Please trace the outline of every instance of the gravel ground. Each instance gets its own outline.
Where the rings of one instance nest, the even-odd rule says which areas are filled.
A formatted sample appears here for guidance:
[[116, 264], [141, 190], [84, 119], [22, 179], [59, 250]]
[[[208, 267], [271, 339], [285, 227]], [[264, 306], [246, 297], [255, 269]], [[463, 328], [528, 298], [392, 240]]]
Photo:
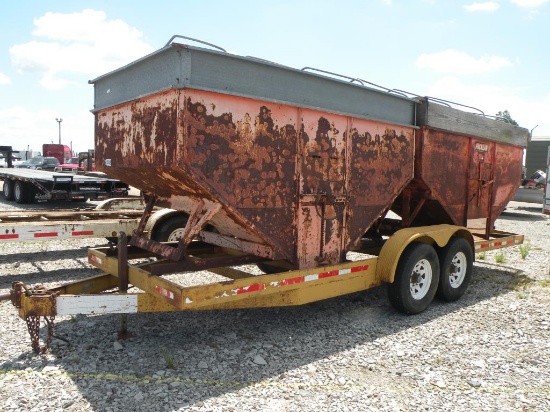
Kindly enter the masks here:
[[[0, 410], [9, 411], [306, 411], [550, 411], [550, 219], [531, 204], [512, 202], [496, 224], [497, 228], [525, 234], [529, 252], [524, 260], [518, 247], [488, 253], [476, 262], [471, 287], [460, 301], [452, 303], [434, 302], [425, 312], [410, 317], [397, 312], [389, 305], [384, 287], [300, 307], [270, 309], [129, 315], [128, 321], [133, 338], [117, 341], [119, 315], [57, 317], [52, 349], [45, 355], [33, 354], [25, 325], [9, 302], [0, 302]], [[101, 239], [0, 245], [0, 293], [6, 293], [14, 280], [47, 285], [88, 277], [99, 272], [87, 263], [87, 248], [106, 243]]]

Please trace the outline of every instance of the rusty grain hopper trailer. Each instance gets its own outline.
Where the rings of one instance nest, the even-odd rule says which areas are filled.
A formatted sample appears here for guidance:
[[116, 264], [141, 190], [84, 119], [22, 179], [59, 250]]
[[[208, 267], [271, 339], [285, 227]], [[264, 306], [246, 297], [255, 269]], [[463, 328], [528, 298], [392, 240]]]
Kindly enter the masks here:
[[[475, 252], [522, 243], [523, 236], [496, 231], [493, 224], [514, 194], [521, 176], [522, 157], [529, 135], [528, 130], [457, 108], [447, 102], [375, 87], [362, 79], [329, 76], [323, 71], [307, 68], [298, 70], [253, 58], [170, 41], [165, 47], [135, 62], [91, 81], [95, 89], [95, 152], [97, 168], [145, 192], [148, 204], [137, 231], [129, 236], [121, 232], [118, 247], [89, 250], [89, 262], [106, 272], [99, 278], [38, 292], [15, 283], [11, 296], [22, 317], [77, 313], [141, 312], [295, 305], [359, 291], [388, 282], [389, 299], [396, 308], [408, 313], [421, 312], [437, 294], [445, 300], [457, 300], [464, 292], [470, 279]], [[219, 274], [219, 282], [185, 287], [162, 277], [166, 274], [202, 270]], [[154, 225], [148, 220], [154, 205], [169, 208], [164, 217], [155, 217]], [[243, 269], [242, 264], [256, 264], [263, 272]], [[116, 286], [118, 294], [99, 293]], [[134, 262], [132, 258], [150, 256], [150, 260]], [[126, 293], [132, 285], [142, 292]]]

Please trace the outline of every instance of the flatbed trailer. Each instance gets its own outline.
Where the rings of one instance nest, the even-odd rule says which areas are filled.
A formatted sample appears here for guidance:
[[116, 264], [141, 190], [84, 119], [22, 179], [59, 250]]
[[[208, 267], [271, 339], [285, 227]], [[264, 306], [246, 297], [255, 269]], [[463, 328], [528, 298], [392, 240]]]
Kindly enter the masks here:
[[[128, 198], [111, 198], [103, 201], [93, 208], [81, 208], [62, 210], [0, 211], [0, 243], [35, 241], [46, 241], [63, 239], [94, 238], [106, 238], [110, 240], [116, 239], [120, 232], [131, 234], [136, 231], [143, 216], [145, 205], [143, 198], [130, 197]], [[148, 220], [147, 236], [160, 241], [167, 241], [176, 237], [181, 231], [181, 213], [174, 210], [162, 209], [155, 209]]]
[[[97, 168], [143, 191], [146, 203], [137, 229], [130, 235], [122, 231], [108, 247], [89, 249], [88, 262], [104, 272], [98, 276], [53, 288], [33, 288], [15, 281], [9, 296], [28, 326], [33, 349], [44, 352], [51, 339], [55, 315], [122, 313], [120, 336], [126, 336], [126, 313], [245, 308], [298, 305], [360, 291], [386, 284], [391, 305], [405, 313], [414, 314], [425, 310], [436, 296], [445, 301], [456, 301], [466, 292], [471, 278], [476, 253], [521, 244], [524, 236], [495, 230], [495, 221], [516, 192], [529, 130], [456, 108], [451, 103], [427, 97], [411, 96], [394, 89], [375, 89], [365, 80], [347, 77], [336, 79], [323, 71], [297, 70], [258, 59], [176, 43], [171, 39], [163, 49], [94, 80], [95, 154]], [[190, 286], [172, 281], [170, 274], [219, 274], [219, 279]], [[42, 316], [48, 323], [48, 336], [41, 347], [39, 329]]]
[[117, 179], [96, 175], [92, 176], [53, 172], [20, 168], [5, 168], [0, 170], [0, 178], [3, 182], [3, 193], [6, 200], [13, 200], [21, 204], [37, 202], [58, 201], [70, 201], [103, 200], [113, 197], [123, 197], [128, 195], [128, 185]]
[[116, 238], [121, 230], [130, 234], [137, 228], [142, 214], [142, 208], [121, 209], [117, 210], [102, 210], [100, 204], [98, 208], [92, 209], [53, 211], [18, 211], [0, 212], [0, 243], [31, 241], [44, 241], [64, 239], [71, 239], [95, 237]]

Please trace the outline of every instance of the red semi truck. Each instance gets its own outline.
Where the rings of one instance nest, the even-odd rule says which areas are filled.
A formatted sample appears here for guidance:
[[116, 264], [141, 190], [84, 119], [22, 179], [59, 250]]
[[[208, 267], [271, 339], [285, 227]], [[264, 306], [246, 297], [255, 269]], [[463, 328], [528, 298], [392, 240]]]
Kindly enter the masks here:
[[66, 163], [66, 160], [71, 159], [73, 156], [71, 148], [69, 146], [61, 144], [43, 144], [42, 149], [44, 157], [55, 157], [59, 162], [60, 165]]

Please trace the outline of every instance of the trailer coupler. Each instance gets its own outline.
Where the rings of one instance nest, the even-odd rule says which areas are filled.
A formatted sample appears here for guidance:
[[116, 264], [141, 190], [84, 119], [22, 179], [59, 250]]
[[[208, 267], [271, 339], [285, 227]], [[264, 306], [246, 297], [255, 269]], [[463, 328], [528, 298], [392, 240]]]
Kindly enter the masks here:
[[[39, 286], [33, 289], [31, 289], [21, 282], [13, 282], [10, 294], [10, 299], [13, 305], [19, 309], [19, 316], [26, 321], [31, 340], [31, 346], [36, 353], [45, 353], [48, 349], [53, 336], [54, 322], [56, 314], [56, 298], [58, 293]], [[40, 322], [42, 316], [47, 326], [46, 336], [42, 347], [40, 344]]]

